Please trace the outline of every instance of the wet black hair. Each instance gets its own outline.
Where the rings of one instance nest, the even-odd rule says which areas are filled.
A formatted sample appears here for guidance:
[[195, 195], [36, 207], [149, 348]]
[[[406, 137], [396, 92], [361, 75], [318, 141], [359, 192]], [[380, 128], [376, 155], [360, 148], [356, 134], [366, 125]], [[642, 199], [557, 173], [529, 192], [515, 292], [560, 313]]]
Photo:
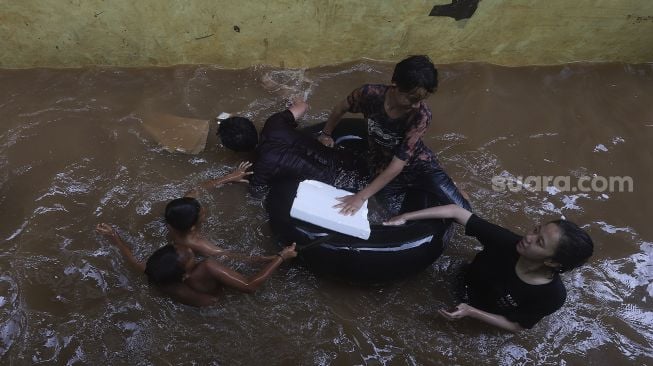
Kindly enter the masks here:
[[224, 120], [220, 121], [217, 134], [220, 138], [223, 145], [229, 149], [238, 152], [244, 152], [253, 151], [256, 147], [258, 143], [258, 134], [252, 121], [243, 117], [231, 117]]
[[423, 88], [431, 94], [437, 89], [438, 83], [438, 72], [434, 65], [428, 56], [422, 55], [415, 56], [411, 56], [399, 62], [395, 67], [391, 81], [396, 84], [400, 91], [405, 92], [410, 92], [417, 88]]
[[571, 270], [580, 266], [587, 261], [593, 253], [593, 242], [589, 235], [575, 223], [565, 220], [556, 220], [549, 222], [556, 224], [560, 230], [560, 239], [552, 260], [561, 265], [555, 270], [559, 273]]
[[162, 285], [181, 282], [185, 273], [185, 270], [179, 262], [179, 256], [174, 246], [172, 245], [165, 245], [154, 252], [148, 259], [146, 263], [145, 273], [147, 276], [150, 283], [157, 285]]
[[197, 223], [201, 207], [200, 203], [196, 199], [189, 197], [184, 197], [182, 198], [174, 199], [167, 204], [165, 210], [165, 217], [166, 223], [170, 225], [173, 228], [182, 232], [188, 231], [191, 227]]

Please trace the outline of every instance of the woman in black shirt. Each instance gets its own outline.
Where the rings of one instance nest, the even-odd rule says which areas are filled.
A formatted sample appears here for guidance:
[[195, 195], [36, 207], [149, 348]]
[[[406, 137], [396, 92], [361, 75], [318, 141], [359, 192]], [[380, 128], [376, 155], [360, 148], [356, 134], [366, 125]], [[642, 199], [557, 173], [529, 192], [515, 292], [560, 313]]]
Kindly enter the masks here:
[[563, 304], [566, 298], [566, 290], [558, 274], [578, 267], [592, 255], [593, 243], [589, 235], [575, 224], [565, 220], [552, 221], [544, 225], [539, 225], [522, 237], [504, 228], [485, 221], [467, 210], [455, 205], [445, 205], [402, 214], [389, 220], [386, 225], [400, 225], [409, 220], [432, 218], [451, 219], [464, 226], [466, 235], [475, 236], [485, 247], [473, 260], [465, 277], [466, 293], [469, 303], [461, 303], [452, 311], [439, 310], [440, 314], [451, 320], [471, 317], [513, 332], [532, 327], [545, 316], [557, 311]]

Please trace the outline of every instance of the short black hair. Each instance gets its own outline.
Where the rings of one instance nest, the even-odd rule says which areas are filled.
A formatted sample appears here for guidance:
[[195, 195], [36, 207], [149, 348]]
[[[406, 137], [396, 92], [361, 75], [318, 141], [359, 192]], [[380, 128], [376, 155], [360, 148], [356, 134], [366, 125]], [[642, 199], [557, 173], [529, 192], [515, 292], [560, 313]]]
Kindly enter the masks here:
[[399, 62], [395, 67], [392, 78], [392, 82], [396, 84], [400, 91], [405, 92], [412, 91], [417, 88], [423, 88], [431, 94], [437, 89], [438, 83], [438, 72], [434, 65], [428, 56], [422, 55], [411, 56]]
[[220, 121], [217, 134], [220, 138], [223, 145], [229, 149], [238, 152], [244, 152], [253, 151], [256, 147], [258, 143], [258, 134], [252, 121], [243, 117], [231, 117], [224, 120]]
[[150, 283], [157, 285], [162, 285], [180, 282], [182, 282], [185, 271], [181, 264], [179, 262], [179, 256], [174, 246], [172, 245], [165, 245], [154, 252], [148, 259], [146, 263], [145, 273], [147, 276]]
[[593, 253], [593, 249], [594, 245], [592, 240], [586, 232], [573, 222], [566, 220], [555, 220], [550, 222], [557, 225], [560, 230], [560, 239], [552, 260], [561, 265], [556, 271], [560, 273], [579, 267], [589, 259]]
[[166, 205], [165, 212], [165, 217], [166, 223], [170, 225], [173, 228], [182, 232], [186, 232], [191, 229], [191, 227], [197, 223], [201, 207], [200, 203], [194, 198], [190, 197], [185, 197], [181, 198], [178, 198], [171, 201]]

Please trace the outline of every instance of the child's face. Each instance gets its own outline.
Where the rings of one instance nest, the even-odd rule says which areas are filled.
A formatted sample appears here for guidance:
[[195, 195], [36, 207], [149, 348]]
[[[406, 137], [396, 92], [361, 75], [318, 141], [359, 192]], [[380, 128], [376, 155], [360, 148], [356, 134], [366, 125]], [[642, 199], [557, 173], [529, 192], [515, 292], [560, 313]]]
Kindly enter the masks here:
[[395, 95], [395, 101], [398, 106], [415, 109], [419, 108], [420, 102], [424, 100], [429, 97], [430, 93], [425, 89], [420, 87], [414, 89], [410, 91], [402, 91], [397, 88]]
[[558, 226], [554, 223], [549, 223], [545, 225], [538, 225], [528, 233], [517, 243], [516, 250], [519, 255], [534, 261], [544, 261], [553, 258], [559, 244], [561, 232]]

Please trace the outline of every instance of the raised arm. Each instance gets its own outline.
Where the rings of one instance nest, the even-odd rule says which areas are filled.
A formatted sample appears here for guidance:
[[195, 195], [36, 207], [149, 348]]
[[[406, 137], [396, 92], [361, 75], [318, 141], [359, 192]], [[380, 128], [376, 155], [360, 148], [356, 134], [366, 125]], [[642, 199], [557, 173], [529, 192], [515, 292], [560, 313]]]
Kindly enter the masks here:
[[293, 114], [293, 116], [296, 121], [302, 117], [305, 113], [308, 110], [309, 106], [303, 98], [299, 97], [295, 97], [292, 101], [292, 105], [287, 109]]
[[334, 147], [334, 141], [331, 135], [343, 116], [349, 109], [350, 105], [347, 99], [344, 99], [333, 108], [323, 129], [322, 128], [322, 133], [318, 137], [319, 141], [326, 146], [330, 147]]
[[215, 261], [206, 261], [202, 263], [209, 272], [212, 277], [223, 284], [244, 292], [252, 293], [256, 291], [285, 260], [296, 257], [297, 253], [295, 249], [295, 242], [292, 245], [285, 248], [275, 256], [276, 258], [267, 265], [258, 273], [252, 277], [248, 278], [237, 272]]
[[472, 214], [471, 212], [461, 207], [454, 204], [448, 204], [450, 205], [436, 206], [416, 211], [401, 214], [390, 219], [383, 224], [386, 225], [401, 225], [410, 220], [429, 219], [453, 219], [458, 223], [465, 226]]
[[215, 188], [223, 184], [231, 182], [239, 182], [248, 183], [245, 177], [252, 174], [251, 170], [250, 172], [246, 171], [252, 166], [252, 163], [245, 161], [247, 162], [241, 162], [236, 169], [232, 172], [222, 177], [203, 182], [197, 187], [187, 192], [184, 196], [187, 197], [197, 198], [199, 188], [208, 189]]
[[131, 249], [127, 246], [113, 227], [105, 223], [101, 223], [96, 226], [96, 231], [101, 234], [108, 238], [120, 251], [123, 256], [132, 267], [136, 269], [142, 273], [144, 273], [145, 269], [145, 263], [137, 260], [134, 256]]

